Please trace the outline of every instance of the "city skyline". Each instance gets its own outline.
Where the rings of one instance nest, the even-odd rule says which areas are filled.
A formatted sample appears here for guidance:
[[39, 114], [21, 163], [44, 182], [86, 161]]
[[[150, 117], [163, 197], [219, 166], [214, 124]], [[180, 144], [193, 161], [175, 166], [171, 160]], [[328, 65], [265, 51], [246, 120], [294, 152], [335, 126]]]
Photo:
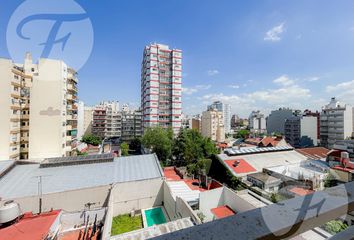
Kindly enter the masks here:
[[[94, 32], [94, 44], [92, 53], [86, 64], [79, 72], [80, 79], [79, 88], [79, 98], [90, 106], [102, 100], [114, 99], [139, 106], [140, 98], [140, 70], [143, 47], [154, 42], [166, 44], [173, 48], [181, 49], [184, 53], [183, 74], [183, 111], [186, 115], [199, 113], [216, 99], [232, 105], [232, 112], [246, 118], [253, 110], [259, 110], [268, 115], [270, 110], [286, 106], [297, 109], [305, 109], [320, 110], [333, 95], [345, 103], [353, 104], [354, 71], [350, 65], [354, 57], [350, 52], [354, 51], [354, 47], [351, 43], [354, 38], [354, 22], [350, 19], [354, 4], [348, 1], [337, 3], [318, 1], [300, 1], [296, 3], [276, 1], [265, 1], [260, 4], [254, 1], [242, 2], [227, 1], [223, 5], [212, 2], [201, 4], [182, 1], [165, 3], [159, 0], [154, 4], [140, 2], [137, 9], [136, 4], [110, 1], [99, 7], [88, 1], [76, 1], [87, 13], [92, 23]], [[6, 1], [0, 11], [0, 29], [1, 33], [0, 44], [6, 46], [6, 28], [12, 12], [24, 1]], [[7, 48], [0, 48], [0, 56], [10, 58]], [[149, 14], [156, 4], [160, 7], [158, 14]], [[338, 11], [342, 14], [330, 14]], [[105, 18], [99, 18], [104, 12]], [[150, 23], [159, 21], [158, 25]], [[169, 11], [173, 8], [179, 11]], [[316, 10], [321, 6], [321, 11]]]

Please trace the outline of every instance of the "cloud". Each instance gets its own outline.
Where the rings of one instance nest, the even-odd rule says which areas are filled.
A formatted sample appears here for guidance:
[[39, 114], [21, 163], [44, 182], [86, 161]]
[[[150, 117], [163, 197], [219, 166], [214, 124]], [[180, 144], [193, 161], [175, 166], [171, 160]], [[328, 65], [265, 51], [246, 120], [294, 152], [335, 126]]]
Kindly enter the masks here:
[[294, 80], [290, 79], [287, 75], [283, 75], [273, 80], [273, 84], [274, 83], [284, 86], [289, 86], [294, 84]]
[[211, 70], [208, 70], [207, 73], [209, 76], [213, 76], [219, 74], [219, 71], [215, 69]]
[[238, 85], [228, 85], [229, 88], [238, 89], [241, 87]]
[[182, 93], [188, 95], [190, 95], [198, 91], [198, 90], [194, 88], [190, 88], [184, 87], [182, 89]]
[[274, 42], [282, 40], [281, 39], [281, 35], [285, 30], [285, 26], [284, 28], [285, 22], [282, 23], [278, 25], [273, 27], [273, 28], [266, 32], [264, 39], [266, 41], [270, 41]]
[[191, 95], [201, 90], [206, 90], [211, 88], [211, 87], [210, 83], [209, 85], [197, 85], [193, 87], [183, 87], [182, 90], [183, 94], [190, 95]]
[[346, 82], [344, 82], [340, 83], [336, 85], [330, 85], [326, 87], [326, 91], [328, 92], [343, 91], [353, 91], [354, 89], [354, 80]]
[[317, 76], [313, 76], [315, 77], [311, 77], [307, 79], [309, 82], [314, 82], [320, 80], [321, 78]]
[[311, 99], [311, 91], [296, 84], [294, 80], [291, 79], [285, 75], [283, 75], [278, 78], [272, 81], [279, 86], [278, 87], [246, 93], [240, 94], [236, 94], [226, 95], [222, 93], [207, 94], [197, 99], [202, 101], [203, 104], [210, 104], [210, 102], [219, 100], [228, 103], [235, 108], [233, 111], [244, 116], [248, 116], [251, 111], [257, 109], [262, 109], [263, 113], [268, 113], [271, 109], [275, 109], [281, 107], [291, 107], [295, 109], [301, 108], [302, 106], [306, 106], [311, 107], [307, 105]]

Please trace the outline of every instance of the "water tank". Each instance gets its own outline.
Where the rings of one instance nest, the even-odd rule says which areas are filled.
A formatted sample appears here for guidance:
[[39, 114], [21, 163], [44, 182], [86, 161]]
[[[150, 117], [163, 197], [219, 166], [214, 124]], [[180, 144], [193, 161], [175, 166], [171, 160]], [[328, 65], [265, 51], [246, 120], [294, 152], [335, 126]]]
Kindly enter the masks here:
[[0, 224], [2, 224], [10, 222], [16, 219], [20, 215], [20, 211], [19, 204], [11, 201], [9, 202], [5, 202], [3, 206], [0, 206]]

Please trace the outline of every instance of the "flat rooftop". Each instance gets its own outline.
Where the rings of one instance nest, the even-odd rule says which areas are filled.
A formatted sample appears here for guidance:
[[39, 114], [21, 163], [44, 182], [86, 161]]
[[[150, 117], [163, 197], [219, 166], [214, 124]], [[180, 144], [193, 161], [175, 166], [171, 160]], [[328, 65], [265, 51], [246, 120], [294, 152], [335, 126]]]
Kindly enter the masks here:
[[[267, 168], [276, 166], [294, 164], [299, 163], [308, 159], [307, 157], [301, 154], [294, 150], [281, 150], [283, 151], [261, 152], [250, 154], [250, 153], [233, 156], [229, 156], [226, 154], [219, 154], [218, 157], [223, 164], [237, 177], [242, 177], [255, 172], [262, 172], [263, 168]], [[242, 168], [243, 171], [234, 169], [232, 165], [230, 166], [229, 160], [234, 160], [232, 161], [240, 160], [240, 163], [243, 162], [247, 163], [247, 169]], [[245, 164], [240, 166], [245, 166]]]
[[21, 197], [34, 196], [38, 194], [38, 188], [39, 176], [42, 176], [42, 193], [44, 194], [102, 186], [108, 185], [114, 183], [136, 181], [163, 177], [163, 173], [160, 165], [158, 159], [155, 154], [142, 155], [122, 157], [115, 158], [112, 162], [106, 162], [65, 166], [61, 166], [41, 168], [39, 163], [29, 164], [18, 164], [0, 179], [0, 199], [5, 200]]
[[61, 210], [57, 210], [49, 212], [40, 214], [41, 215], [34, 215], [31, 213], [25, 213], [22, 218], [15, 223], [9, 226], [4, 228], [0, 228], [0, 239], [12, 240], [37, 239], [45, 239], [50, 232], [51, 227], [57, 218], [60, 214]]
[[217, 219], [219, 219], [234, 215], [236, 214], [229, 206], [225, 205], [221, 206], [215, 208], [212, 208], [211, 211]]

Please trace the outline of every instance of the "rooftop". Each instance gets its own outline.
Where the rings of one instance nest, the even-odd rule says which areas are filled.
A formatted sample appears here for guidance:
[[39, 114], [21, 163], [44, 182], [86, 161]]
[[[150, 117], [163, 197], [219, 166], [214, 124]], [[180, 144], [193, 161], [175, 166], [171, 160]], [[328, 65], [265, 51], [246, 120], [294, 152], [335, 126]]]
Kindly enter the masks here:
[[31, 213], [25, 213], [22, 218], [15, 223], [9, 226], [4, 228], [0, 228], [0, 239], [13, 240], [22, 240], [26, 239], [30, 240], [41, 239], [45, 239], [51, 231], [52, 226], [61, 212], [61, 210], [57, 210], [49, 212], [40, 214], [41, 215], [34, 215]]
[[315, 191], [307, 189], [306, 189], [299, 187], [294, 187], [288, 190], [291, 191], [293, 193], [294, 193], [299, 196], [306, 196], [306, 195], [314, 193]]
[[[225, 154], [219, 154], [218, 157], [221, 161], [230, 171], [234, 173], [235, 176], [240, 177], [244, 176], [253, 171], [244, 171], [240, 172], [234, 171], [234, 169], [229, 165], [228, 160], [232, 160], [234, 161], [239, 159], [244, 161], [255, 170], [254, 172], [262, 172], [263, 168], [267, 168], [277, 166], [293, 164], [299, 163], [306, 160], [308, 158], [294, 150], [287, 150], [285, 151], [276, 151], [270, 152], [252, 153], [254, 154], [247, 153], [242, 155], [234, 156], [229, 156]], [[268, 147], [268, 149], [272, 149], [272, 147]]]
[[251, 177], [268, 184], [276, 182], [281, 182], [281, 180], [279, 179], [262, 172], [258, 172], [260, 173], [255, 173], [247, 175], [249, 177]]
[[219, 219], [234, 215], [236, 214], [229, 206], [225, 205], [223, 206], [221, 206], [214, 208], [211, 209], [212, 213], [214, 214], [217, 219]]
[[108, 185], [114, 183], [136, 181], [163, 177], [163, 173], [158, 160], [155, 154], [142, 155], [122, 157], [115, 158], [113, 162], [107, 162], [87, 164], [41, 168], [39, 164], [21, 164], [17, 165], [0, 179], [0, 198], [5, 199], [9, 199], [28, 196], [34, 196], [38, 194], [38, 177], [42, 175], [42, 193], [45, 194], [101, 186]]
[[330, 150], [326, 148], [322, 147], [311, 147], [313, 148], [308, 148], [296, 149], [296, 151], [300, 153], [309, 158], [314, 159], [321, 159], [326, 158], [327, 154]]

